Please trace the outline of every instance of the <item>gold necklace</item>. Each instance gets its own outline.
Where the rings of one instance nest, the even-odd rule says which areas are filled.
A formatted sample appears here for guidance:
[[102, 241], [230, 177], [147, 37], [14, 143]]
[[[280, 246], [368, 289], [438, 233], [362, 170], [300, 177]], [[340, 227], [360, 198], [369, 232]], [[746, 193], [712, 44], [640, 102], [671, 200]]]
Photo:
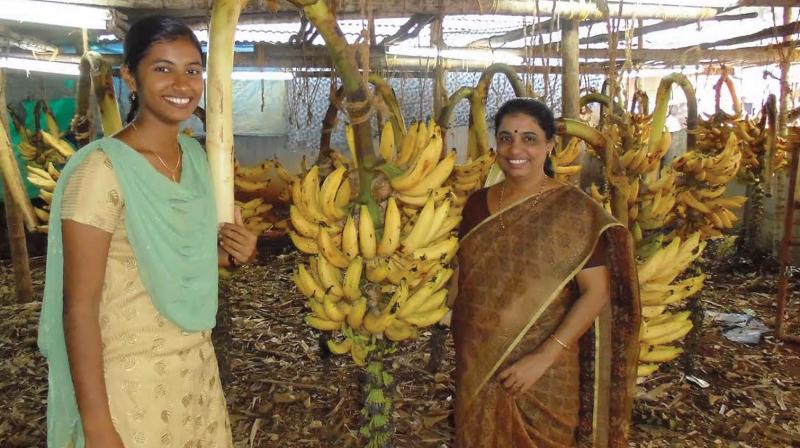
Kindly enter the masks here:
[[[506, 182], [505, 181], [499, 186], [501, 187], [499, 200], [498, 201], [498, 208], [500, 228], [504, 231], [506, 229], [503, 217], [504, 212], [502, 207], [503, 201]], [[544, 191], [544, 187], [549, 183], [549, 179], [546, 175], [536, 193], [535, 193], [533, 202], [531, 204], [528, 208], [531, 209], [535, 208], [538, 204]]]
[[[177, 182], [177, 178], [176, 175], [181, 163], [182, 158], [180, 154], [180, 149], [179, 151], [179, 156], [176, 164], [174, 168], [169, 167], [158, 153], [153, 151], [148, 151], [152, 154], [155, 155], [158, 160], [165, 169], [170, 173], [169, 177], [173, 182]], [[131, 121], [131, 125], [138, 133], [138, 129], [133, 121]]]

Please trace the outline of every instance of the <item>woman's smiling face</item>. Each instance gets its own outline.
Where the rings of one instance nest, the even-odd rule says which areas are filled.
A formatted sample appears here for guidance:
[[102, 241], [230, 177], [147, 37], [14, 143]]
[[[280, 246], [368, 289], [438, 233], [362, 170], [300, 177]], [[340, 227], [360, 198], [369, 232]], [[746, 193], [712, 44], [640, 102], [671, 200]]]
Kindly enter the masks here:
[[193, 43], [187, 38], [179, 38], [173, 41], [157, 42], [150, 46], [136, 69], [136, 76], [128, 81], [133, 90], [137, 93], [140, 112], [155, 116], [159, 120], [166, 123], [179, 123], [189, 118], [197, 107], [204, 89], [203, 70], [201, 55]]
[[536, 176], [544, 172], [544, 165], [548, 155], [554, 146], [554, 141], [547, 139], [545, 132], [535, 118], [523, 113], [512, 113], [503, 117], [496, 134], [497, 146], [497, 161], [506, 177], [520, 179], [532, 176]]

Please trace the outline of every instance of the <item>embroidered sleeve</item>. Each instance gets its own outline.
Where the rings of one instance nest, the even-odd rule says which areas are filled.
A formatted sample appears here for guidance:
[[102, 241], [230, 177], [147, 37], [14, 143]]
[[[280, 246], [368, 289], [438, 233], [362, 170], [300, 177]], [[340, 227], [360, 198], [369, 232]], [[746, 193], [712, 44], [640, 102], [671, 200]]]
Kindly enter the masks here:
[[81, 163], [72, 173], [64, 190], [61, 213], [62, 220], [67, 219], [96, 227], [112, 234], [116, 228], [123, 207], [123, 203], [118, 182], [112, 164], [104, 152], [98, 150], [88, 156]]

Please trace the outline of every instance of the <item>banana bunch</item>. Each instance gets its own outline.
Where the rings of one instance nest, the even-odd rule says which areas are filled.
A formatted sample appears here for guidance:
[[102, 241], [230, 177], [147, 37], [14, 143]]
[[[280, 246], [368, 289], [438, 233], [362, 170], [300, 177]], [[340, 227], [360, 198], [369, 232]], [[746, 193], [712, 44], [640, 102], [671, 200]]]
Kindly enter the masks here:
[[46, 233], [48, 229], [49, 211], [49, 207], [53, 199], [53, 195], [60, 172], [56, 169], [52, 163], [48, 163], [47, 168], [45, 169], [38, 168], [29, 163], [27, 166], [27, 177], [28, 181], [39, 189], [39, 197], [47, 204], [41, 208], [34, 206], [34, 211], [37, 217], [43, 224], [37, 227], [38, 231]]
[[620, 156], [620, 163], [628, 176], [636, 176], [650, 172], [658, 168], [662, 158], [668, 153], [671, 143], [671, 134], [668, 132], [663, 132], [656, 148], [653, 152], [648, 152], [647, 143], [650, 132], [649, 127], [644, 130], [639, 131], [638, 135], [634, 135], [633, 142], [633, 148], [624, 152]]
[[665, 167], [661, 172], [660, 177], [650, 176], [645, 176], [642, 181], [642, 185], [644, 192], [640, 194], [639, 200], [639, 214], [634, 218], [637, 226], [643, 231], [654, 230], [660, 229], [672, 222], [672, 213], [677, 201], [677, 173], [669, 167]]
[[[643, 323], [640, 333], [640, 363], [638, 371], [639, 376], [647, 376], [658, 368], [658, 364], [672, 360], [682, 352], [680, 348], [668, 345], [683, 338], [692, 328], [689, 311], [683, 311], [673, 314], [667, 309], [679, 305], [688, 298], [694, 295], [702, 288], [705, 277], [703, 273], [675, 282], [676, 278], [688, 268], [702, 253], [706, 244], [701, 239], [701, 234], [697, 232], [684, 239], [674, 237], [669, 244], [654, 251], [638, 266]], [[662, 238], [657, 238], [655, 243], [660, 245]]]
[[570, 177], [580, 173], [582, 167], [580, 164], [572, 165], [581, 154], [581, 140], [577, 138], [572, 138], [562, 149], [556, 152], [552, 159], [556, 180], [563, 182], [569, 182]]
[[696, 231], [700, 231], [704, 239], [713, 238], [722, 236], [724, 231], [732, 229], [738, 218], [732, 210], [742, 207], [747, 200], [746, 196], [738, 196], [722, 197], [727, 187], [725, 184], [714, 187], [704, 188], [690, 188], [682, 189], [677, 195], [676, 215], [681, 220], [677, 228], [677, 234], [683, 236]]
[[453, 205], [460, 210], [464, 205], [470, 194], [484, 187], [488, 175], [494, 163], [496, 156], [495, 151], [491, 151], [481, 155], [474, 159], [462, 165], [456, 165], [446, 184], [454, 193]]
[[[319, 330], [336, 332], [335, 337], [327, 342], [329, 349], [336, 354], [349, 354], [357, 365], [364, 365], [376, 337], [398, 342], [416, 337], [420, 329], [435, 324], [447, 313], [447, 284], [454, 271], [448, 267], [458, 248], [458, 239], [453, 235], [461, 219], [449, 188], [442, 185], [454, 169], [455, 154], [450, 152], [443, 159], [441, 132], [434, 124], [431, 132], [419, 130], [425, 123], [413, 125], [399, 152], [389, 151], [391, 134], [383, 133], [381, 155], [391, 166], [388, 178], [393, 192], [377, 207], [354, 203], [346, 166], [339, 166], [320, 182], [319, 167], [313, 165], [301, 182], [293, 182], [290, 216], [293, 229], [289, 234], [295, 246], [308, 256], [307, 263], [299, 264], [292, 277], [299, 291], [308, 298], [307, 324]], [[425, 145], [417, 150], [417, 142]]]
[[281, 163], [276, 160], [266, 160], [261, 163], [249, 166], [243, 166], [236, 160], [234, 164], [234, 186], [236, 198], [243, 199], [235, 202], [242, 210], [242, 216], [245, 226], [251, 231], [259, 235], [265, 234], [271, 230], [282, 232], [288, 231], [289, 223], [287, 205], [291, 200], [291, 190], [290, 185], [298, 180], [297, 176], [290, 174]]
[[728, 137], [723, 150], [715, 155], [705, 155], [696, 151], [690, 151], [677, 158], [673, 162], [673, 168], [685, 174], [690, 175], [700, 182], [704, 182], [710, 185], [724, 185], [731, 181], [737, 174], [741, 165], [742, 153], [739, 147], [739, 141], [735, 134], [731, 133]]

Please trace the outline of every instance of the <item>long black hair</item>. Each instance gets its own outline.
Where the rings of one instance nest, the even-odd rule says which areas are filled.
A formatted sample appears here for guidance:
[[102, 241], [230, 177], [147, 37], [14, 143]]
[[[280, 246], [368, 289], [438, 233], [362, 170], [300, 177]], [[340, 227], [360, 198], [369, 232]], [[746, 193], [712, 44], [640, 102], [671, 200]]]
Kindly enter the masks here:
[[[181, 38], [187, 39], [198, 49], [204, 64], [204, 59], [201, 45], [191, 28], [179, 20], [171, 17], [163, 16], [149, 16], [141, 19], [132, 25], [125, 37], [124, 44], [123, 60], [122, 64], [127, 67], [136, 80], [138, 65], [146, 55], [152, 45], [162, 42], [171, 42]], [[131, 107], [127, 117], [127, 122], [131, 122], [138, 111], [138, 97], [132, 92], [130, 97]]]
[[[515, 98], [505, 102], [498, 110], [494, 118], [495, 132], [496, 133], [504, 117], [511, 114], [524, 114], [534, 119], [543, 130], [548, 141], [553, 139], [556, 132], [555, 119], [553, 113], [544, 103], [532, 98]], [[546, 175], [552, 178], [555, 174], [552, 162], [549, 156], [545, 159], [544, 170]]]

